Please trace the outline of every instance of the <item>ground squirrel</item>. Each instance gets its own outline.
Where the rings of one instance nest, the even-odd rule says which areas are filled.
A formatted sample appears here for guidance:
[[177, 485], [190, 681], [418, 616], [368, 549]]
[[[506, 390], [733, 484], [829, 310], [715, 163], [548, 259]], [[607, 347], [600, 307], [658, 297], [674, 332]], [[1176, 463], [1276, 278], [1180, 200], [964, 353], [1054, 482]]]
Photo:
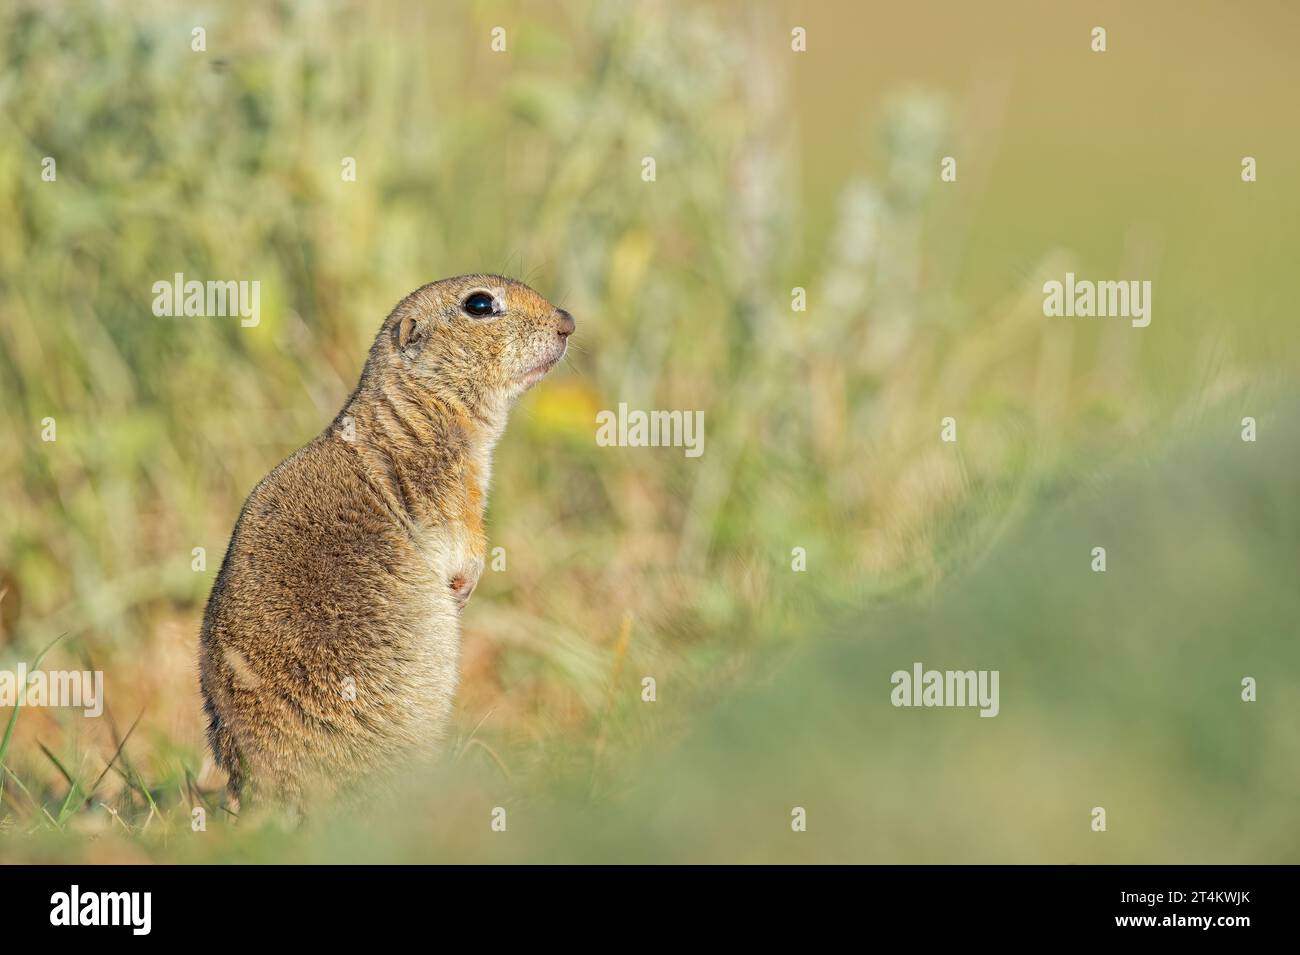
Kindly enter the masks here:
[[211, 748], [236, 801], [242, 789], [293, 805], [434, 747], [448, 720], [458, 679], [459, 614], [483, 570], [486, 546], [483, 522], [493, 447], [503, 432], [510, 404], [563, 358], [575, 320], [523, 284], [494, 275], [467, 275], [426, 285], [401, 300], [380, 328], [355, 391], [326, 430], [271, 471], [253, 490], [242, 508], [204, 614], [199, 647], [200, 680]]

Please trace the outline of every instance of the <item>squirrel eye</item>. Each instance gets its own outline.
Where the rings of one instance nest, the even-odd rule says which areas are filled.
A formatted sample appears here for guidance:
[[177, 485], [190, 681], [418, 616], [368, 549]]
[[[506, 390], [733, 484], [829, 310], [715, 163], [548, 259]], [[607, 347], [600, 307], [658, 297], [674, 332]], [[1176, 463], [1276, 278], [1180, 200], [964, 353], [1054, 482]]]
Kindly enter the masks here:
[[496, 311], [495, 299], [489, 294], [484, 292], [475, 292], [464, 300], [461, 307], [467, 314], [476, 317], [483, 317], [491, 315]]

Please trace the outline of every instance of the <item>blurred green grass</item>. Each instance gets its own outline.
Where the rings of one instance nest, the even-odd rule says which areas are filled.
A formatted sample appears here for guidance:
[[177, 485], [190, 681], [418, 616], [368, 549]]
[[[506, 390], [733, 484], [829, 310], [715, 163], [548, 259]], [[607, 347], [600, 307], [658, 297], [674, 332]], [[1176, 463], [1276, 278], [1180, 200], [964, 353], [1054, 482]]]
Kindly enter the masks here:
[[[870, 14], [854, 5], [486, 4], [461, 9], [412, 3], [244, 4], [192, 16], [158, 5], [18, 4], [0, 13], [0, 443], [0, 665], [29, 658], [64, 631], [50, 665], [92, 664], [107, 671], [109, 717], [93, 726], [55, 711], [24, 710], [8, 765], [32, 796], [5, 787], [0, 855], [225, 858], [284, 849], [266, 829], [182, 847], [189, 809], [220, 783], [204, 762], [193, 659], [199, 615], [242, 498], [268, 469], [322, 428], [347, 396], [378, 322], [404, 293], [433, 278], [482, 269], [514, 273], [578, 315], [574, 358], [520, 404], [497, 454], [488, 535], [508, 553], [508, 571], [486, 576], [465, 619], [464, 685], [443, 784], [471, 812], [479, 800], [639, 799], [646, 756], [670, 749], [738, 688], [782, 679], [779, 661], [829, 627], [839, 605], [923, 607], [956, 571], [981, 565], [1027, 516], [1091, 486], [1123, 459], [1161, 459], [1171, 438], [1206, 422], [1261, 415], [1297, 367], [1290, 288], [1299, 186], [1279, 172], [1300, 138], [1285, 116], [1297, 72], [1268, 39], [1296, 27], [1289, 7], [1265, 4], [1248, 28], [1220, 35], [1216, 71], [1206, 78], [1194, 43], [1221, 15], [1202, 3], [1104, 11], [1117, 45], [1104, 65], [1074, 51], [1080, 13], [1013, 4], [1020, 15], [978, 24], [956, 3]], [[1153, 326], [1045, 321], [1039, 287], [1070, 267], [1090, 276], [1157, 278]], [[595, 447], [594, 413], [618, 404], [706, 410], [706, 454]], [[151, 284], [172, 275], [262, 281], [262, 323], [153, 317]], [[1107, 658], [1048, 658], [1027, 621], [1002, 635], [1007, 664], [1069, 665], [1083, 688], [1105, 679]], [[70, 786], [41, 743], [79, 780], [105, 779], [84, 810], [50, 832], [40, 808], [57, 813]], [[900, 813], [898, 775], [938, 771], [896, 752], [896, 777], [878, 782], [879, 811]], [[1182, 725], [1213, 738], [1217, 715], [1168, 711], [1150, 738]], [[1223, 762], [1223, 746], [1163, 769], [1169, 786]], [[1262, 785], [1220, 795], [1240, 813], [1277, 791]], [[789, 24], [807, 22], [813, 47], [803, 60], [788, 53]], [[1239, 183], [1239, 157], [1261, 152], [1261, 182]], [[958, 184], [938, 183], [938, 157], [959, 155]], [[957, 448], [936, 442], [941, 417], [960, 420]], [[640, 675], [659, 680], [660, 703], [639, 702]], [[954, 829], [945, 844], [973, 853], [985, 843]], [[489, 29], [507, 26], [509, 53], [490, 52]], [[1040, 720], [1066, 719], [1047, 696], [1033, 701]], [[962, 27], [928, 39], [935, 11]], [[794, 546], [808, 549], [810, 572], [790, 573]], [[1223, 557], [1254, 544], [1223, 530]], [[808, 289], [809, 311], [790, 311], [792, 287]], [[40, 181], [43, 156], [57, 158], [58, 181]], [[189, 49], [196, 25], [208, 28], [206, 54]], [[657, 182], [639, 178], [644, 155], [657, 157]], [[57, 419], [58, 441], [38, 440], [45, 416]], [[340, 180], [342, 158], [357, 159], [357, 182]], [[191, 571], [192, 548], [206, 548], [207, 571]], [[916, 830], [915, 853], [945, 851]], [[994, 762], [1017, 742], [983, 742]], [[1009, 783], [984, 776], [990, 800]], [[1189, 121], [1186, 100], [1208, 105]]]

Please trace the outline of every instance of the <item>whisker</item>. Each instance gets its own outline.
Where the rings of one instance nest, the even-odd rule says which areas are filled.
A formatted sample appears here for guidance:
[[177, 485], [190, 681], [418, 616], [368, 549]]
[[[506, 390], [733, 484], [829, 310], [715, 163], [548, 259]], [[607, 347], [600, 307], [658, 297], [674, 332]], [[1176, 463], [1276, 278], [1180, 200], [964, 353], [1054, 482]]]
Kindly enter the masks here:
[[591, 377], [584, 370], [571, 360], [570, 356], [566, 353], [562, 361], [580, 377], [585, 379]]

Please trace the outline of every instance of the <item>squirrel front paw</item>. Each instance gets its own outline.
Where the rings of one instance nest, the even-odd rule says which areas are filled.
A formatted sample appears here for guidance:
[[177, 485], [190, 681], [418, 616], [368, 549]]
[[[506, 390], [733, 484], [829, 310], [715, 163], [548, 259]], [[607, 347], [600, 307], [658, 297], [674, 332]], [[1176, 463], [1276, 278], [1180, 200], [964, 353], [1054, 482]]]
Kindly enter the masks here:
[[471, 566], [451, 578], [449, 585], [456, 603], [457, 611], [462, 610], [476, 587], [483, 568], [483, 560], [478, 560]]

